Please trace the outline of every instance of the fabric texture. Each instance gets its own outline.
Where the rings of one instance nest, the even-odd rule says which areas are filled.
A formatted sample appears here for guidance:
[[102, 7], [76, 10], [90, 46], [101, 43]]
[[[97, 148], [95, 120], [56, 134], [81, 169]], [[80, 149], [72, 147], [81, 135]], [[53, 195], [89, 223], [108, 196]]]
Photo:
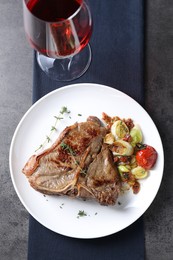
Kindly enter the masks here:
[[[54, 81], [49, 78], [42, 72], [37, 63], [35, 53], [34, 54], [33, 87], [33, 103], [49, 92], [65, 85], [77, 83], [97, 83], [106, 85], [117, 89], [129, 95], [142, 105], [144, 104], [143, 66], [143, 59], [144, 11], [143, 0], [111, 0], [107, 1], [101, 0], [91, 0], [89, 1], [93, 17], [94, 25], [92, 37], [90, 43], [92, 50], [92, 61], [90, 66], [86, 73], [78, 79], [71, 82], [60, 82]], [[78, 239], [66, 237], [53, 232], [44, 227], [30, 215], [29, 224], [28, 260], [69, 260], [89, 260], [108, 260], [116, 259], [119, 260], [140, 260], [144, 259], [145, 244], [144, 239], [143, 219], [142, 217], [125, 229], [115, 234], [103, 238], [93, 239]]]

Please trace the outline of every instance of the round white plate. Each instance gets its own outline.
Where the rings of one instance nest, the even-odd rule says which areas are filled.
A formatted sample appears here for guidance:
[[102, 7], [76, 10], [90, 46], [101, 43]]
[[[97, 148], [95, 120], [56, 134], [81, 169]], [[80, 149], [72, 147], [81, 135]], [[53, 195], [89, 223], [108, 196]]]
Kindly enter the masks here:
[[[154, 199], [158, 191], [162, 178], [163, 173], [164, 159], [162, 143], [157, 128], [148, 114], [138, 103], [124, 93], [109, 87], [101, 85], [84, 83], [86, 84], [80, 84], [70, 85], [56, 90], [48, 94], [36, 102], [27, 112], [23, 117], [17, 127], [11, 143], [9, 160], [11, 176], [14, 187], [21, 201], [29, 213], [40, 223], [51, 230], [70, 237], [83, 238], [95, 238], [104, 236], [118, 232], [127, 227], [138, 219], [148, 208]], [[140, 125], [144, 136], [144, 143], [151, 145], [158, 151], [158, 159], [156, 165], [150, 172], [149, 177], [141, 182], [141, 190], [136, 196], [130, 191], [119, 197], [118, 202], [115, 206], [102, 206], [95, 202], [91, 201], [83, 201], [79, 199], [73, 199], [66, 197], [52, 196], [44, 195], [31, 188], [26, 177], [22, 172], [22, 169], [29, 157], [34, 154], [39, 145], [43, 143], [47, 135], [49, 135], [51, 127], [55, 122], [55, 117], [64, 105], [72, 112], [57, 124], [57, 131], [53, 132], [49, 146], [56, 139], [59, 134], [67, 125], [71, 125], [78, 121], [85, 121], [88, 116], [93, 115], [101, 118], [103, 111], [111, 116], [118, 116], [122, 118], [131, 118]], [[85, 212], [87, 216], [77, 217], [80, 210]]]

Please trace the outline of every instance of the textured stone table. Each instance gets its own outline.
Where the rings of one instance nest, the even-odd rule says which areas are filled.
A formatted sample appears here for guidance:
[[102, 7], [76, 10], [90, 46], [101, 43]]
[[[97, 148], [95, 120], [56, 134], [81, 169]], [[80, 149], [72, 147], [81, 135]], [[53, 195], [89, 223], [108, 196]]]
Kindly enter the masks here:
[[[8, 155], [11, 139], [14, 131], [19, 121], [31, 104], [32, 100], [32, 52], [26, 41], [23, 28], [22, 9], [22, 0], [1, 0], [0, 3], [0, 104], [0, 127], [1, 131], [0, 138], [0, 232], [0, 251], [2, 260], [21, 260], [26, 259], [27, 247], [28, 223], [28, 214], [20, 202], [15, 192], [11, 182], [8, 163]], [[163, 143], [165, 151], [165, 167], [163, 180], [158, 194], [153, 203], [144, 215], [145, 223], [146, 251], [146, 260], [173, 260], [173, 197], [172, 193], [173, 179], [172, 169], [173, 167], [173, 153], [172, 149], [173, 139], [173, 71], [173, 0], [149, 0], [144, 3], [146, 3], [146, 20], [145, 43], [146, 50], [145, 55], [145, 76], [146, 98], [146, 109], [153, 119], [159, 130]]]
[[146, 69], [145, 73], [146, 99], [146, 107], [156, 124], [159, 130], [163, 143], [165, 155], [165, 166], [163, 180], [158, 194], [154, 202], [145, 214], [146, 242], [147, 259], [156, 260], [154, 259], [165, 260], [169, 260], [173, 259], [173, 194], [172, 190], [173, 184], [173, 176], [172, 172], [173, 162], [173, 151], [172, 147], [173, 143], [173, 32], [172, 28], [173, 22], [173, 0], [164, 1], [148, 0], [146, 7], [147, 12], [146, 19]]

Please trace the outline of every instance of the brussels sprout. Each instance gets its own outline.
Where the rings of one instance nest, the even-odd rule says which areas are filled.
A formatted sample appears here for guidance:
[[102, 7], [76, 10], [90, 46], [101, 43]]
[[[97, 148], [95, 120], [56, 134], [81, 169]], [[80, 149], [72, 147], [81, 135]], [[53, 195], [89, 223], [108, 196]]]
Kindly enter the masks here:
[[117, 140], [119, 141], [115, 141], [113, 144], [112, 150], [113, 154], [113, 155], [117, 155], [130, 156], [133, 154], [134, 149], [131, 144], [127, 142], [122, 140]]
[[129, 172], [130, 170], [128, 166], [123, 165], [119, 165], [118, 168], [119, 171], [122, 172]]
[[148, 175], [148, 171], [143, 168], [144, 167], [138, 166], [136, 168], [132, 169], [131, 173], [135, 176], [136, 179], [142, 179], [147, 177]]
[[136, 159], [136, 157], [137, 156], [133, 155], [131, 157], [130, 165], [131, 169], [132, 169], [138, 166]]
[[141, 129], [140, 129], [139, 125], [136, 124], [131, 130], [130, 132], [130, 136], [132, 137], [131, 145], [134, 147], [135, 147], [137, 143], [141, 143], [143, 138]]
[[111, 128], [111, 132], [114, 136], [116, 140], [124, 138], [128, 133], [129, 135], [129, 130], [126, 124], [121, 120], [116, 120], [118, 121], [114, 122]]
[[113, 137], [112, 133], [110, 133], [106, 134], [106, 136], [104, 138], [104, 143], [111, 144], [113, 144], [115, 140], [114, 135]]

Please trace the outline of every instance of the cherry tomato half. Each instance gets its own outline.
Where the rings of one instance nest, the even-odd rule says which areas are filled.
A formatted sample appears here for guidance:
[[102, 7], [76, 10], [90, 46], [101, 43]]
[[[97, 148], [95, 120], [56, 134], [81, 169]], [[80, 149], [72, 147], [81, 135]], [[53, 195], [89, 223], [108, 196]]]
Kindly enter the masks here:
[[156, 162], [157, 158], [157, 154], [156, 150], [152, 147], [148, 145], [146, 145], [144, 149], [137, 151], [136, 155], [136, 159], [139, 166], [143, 167], [143, 168], [148, 170], [152, 168]]

